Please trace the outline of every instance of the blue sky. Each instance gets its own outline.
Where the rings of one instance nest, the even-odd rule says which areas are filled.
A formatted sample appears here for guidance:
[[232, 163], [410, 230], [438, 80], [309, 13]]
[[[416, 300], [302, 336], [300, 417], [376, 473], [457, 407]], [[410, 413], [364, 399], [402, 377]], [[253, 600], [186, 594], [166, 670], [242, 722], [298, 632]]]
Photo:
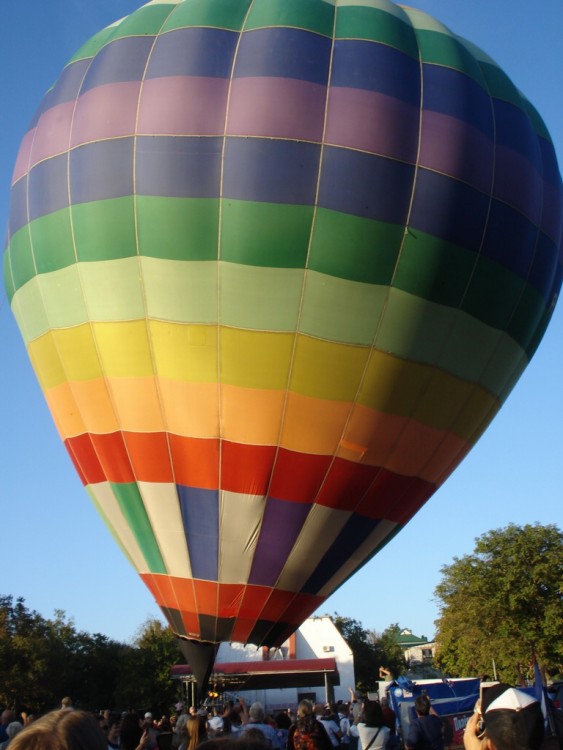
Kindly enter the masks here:
[[[475, 537], [510, 523], [563, 523], [563, 303], [559, 304], [539, 350], [494, 422], [461, 466], [408, 525], [387, 547], [324, 604], [319, 613], [341, 613], [379, 632], [394, 622], [431, 638], [438, 610], [432, 596], [443, 566], [473, 550]], [[2, 429], [0, 460], [1, 556], [4, 562], [0, 593], [24, 597], [28, 606], [49, 618], [56, 609], [63, 609], [81, 631], [100, 632], [119, 640], [129, 640], [148, 615], [159, 615], [158, 606], [114, 543], [87, 496], [54, 429], [2, 288], [0, 295], [0, 422]], [[10, 178], [20, 140], [43, 94], [79, 45], [99, 29], [142, 5], [135, 0], [4, 0], [0, 5], [0, 26], [4, 31], [0, 54], [0, 223], [6, 227]], [[412, 0], [410, 5], [432, 14], [455, 32], [477, 44], [496, 60], [538, 109], [552, 135], [560, 165], [563, 161], [563, 104], [561, 99], [563, 4], [560, 0], [510, 0]]]

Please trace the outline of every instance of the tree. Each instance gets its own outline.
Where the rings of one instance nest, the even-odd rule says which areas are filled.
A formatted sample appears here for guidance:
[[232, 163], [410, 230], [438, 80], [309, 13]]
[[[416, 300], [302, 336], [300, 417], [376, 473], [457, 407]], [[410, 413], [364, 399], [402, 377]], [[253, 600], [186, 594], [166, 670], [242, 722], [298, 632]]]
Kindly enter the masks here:
[[563, 603], [561, 586], [563, 579], [563, 533], [554, 525], [527, 525], [522, 527], [512, 524], [503, 529], [492, 530], [477, 539], [473, 554], [454, 559], [452, 564], [441, 569], [443, 578], [435, 591], [440, 613], [437, 622], [437, 664], [455, 676], [492, 676], [495, 669], [498, 679], [514, 684], [532, 676], [534, 659], [550, 673], [562, 672], [563, 648], [561, 637], [563, 630]]
[[63, 695], [71, 695], [76, 705], [86, 708], [115, 707], [114, 694], [121, 651], [131, 649], [98, 633], [93, 635], [76, 630], [73, 621], [67, 618], [64, 612], [56, 609], [54, 619], [50, 620], [27, 608], [22, 597], [14, 601], [12, 596], [0, 596], [0, 672], [3, 676], [0, 686], [0, 704], [14, 708], [18, 714], [22, 709], [35, 714], [57, 707]]
[[170, 671], [172, 666], [181, 662], [182, 657], [177, 638], [169, 628], [156, 618], [148, 618], [140, 628], [134, 641], [133, 647], [123, 654], [120, 664], [119, 684], [117, 690], [117, 698], [121, 705], [150, 709], [162, 713], [169, 711], [171, 706], [177, 701], [178, 686], [171, 680]]
[[383, 664], [380, 646], [370, 638], [370, 633], [356, 620], [349, 618], [343, 617], [335, 613], [331, 618], [334, 624], [348, 644], [353, 653], [356, 682], [356, 687], [363, 692], [375, 689], [379, 676], [379, 667]]
[[403, 650], [399, 644], [398, 639], [401, 629], [397, 622], [387, 627], [380, 635], [379, 640], [384, 660], [383, 666], [391, 672], [395, 676], [400, 676], [405, 669], [405, 658]]

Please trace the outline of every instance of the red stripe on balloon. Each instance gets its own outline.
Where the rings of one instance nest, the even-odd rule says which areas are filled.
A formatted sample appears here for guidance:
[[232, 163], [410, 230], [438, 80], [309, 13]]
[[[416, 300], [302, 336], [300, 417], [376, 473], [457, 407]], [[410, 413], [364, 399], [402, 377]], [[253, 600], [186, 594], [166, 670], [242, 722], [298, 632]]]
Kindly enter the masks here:
[[291, 502], [318, 504], [375, 519], [384, 518], [403, 525], [435, 491], [435, 485], [417, 477], [404, 476], [380, 467], [364, 465], [338, 458], [292, 452], [282, 448], [277, 451], [274, 446], [244, 445], [223, 441], [220, 454], [218, 439], [187, 438], [163, 433], [126, 433], [102, 435], [83, 435], [67, 439], [66, 447], [85, 485], [107, 481], [118, 483], [140, 481], [156, 483], [176, 483], [182, 486], [215, 490], [220, 489], [243, 494], [264, 495]]
[[225, 490], [252, 495], [263, 495], [267, 493], [276, 454], [276, 446], [267, 446], [245, 445], [224, 441], [222, 445], [221, 468], [222, 476], [221, 487]]
[[269, 495], [277, 499], [299, 502], [312, 502], [316, 496], [332, 460], [332, 456], [297, 453], [281, 448], [277, 457]]
[[324, 601], [324, 597], [309, 594], [242, 584], [221, 583], [196, 579], [186, 579], [158, 574], [141, 573], [141, 577], [153, 595], [159, 606], [198, 614], [226, 618], [238, 617], [254, 625], [257, 620], [269, 620], [275, 622], [290, 609], [289, 617], [282, 617], [283, 621], [299, 625], [302, 620], [301, 615], [303, 611], [312, 612]]

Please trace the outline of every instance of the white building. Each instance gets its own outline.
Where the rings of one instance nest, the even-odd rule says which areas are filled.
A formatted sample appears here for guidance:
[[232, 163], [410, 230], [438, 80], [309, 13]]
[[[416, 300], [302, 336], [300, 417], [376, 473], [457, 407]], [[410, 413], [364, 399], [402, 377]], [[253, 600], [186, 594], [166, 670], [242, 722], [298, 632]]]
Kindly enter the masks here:
[[[222, 643], [219, 648], [213, 672], [209, 682], [210, 689], [220, 694], [223, 700], [242, 698], [249, 704], [258, 700], [270, 712], [289, 707], [295, 708], [301, 699], [307, 698], [315, 702], [349, 700], [349, 688], [355, 688], [354, 664], [352, 651], [328, 616], [308, 618], [293, 635], [278, 649], [270, 649], [236, 643]], [[186, 668], [174, 667], [172, 671], [174, 677], [185, 681], [189, 703], [192, 678]]]

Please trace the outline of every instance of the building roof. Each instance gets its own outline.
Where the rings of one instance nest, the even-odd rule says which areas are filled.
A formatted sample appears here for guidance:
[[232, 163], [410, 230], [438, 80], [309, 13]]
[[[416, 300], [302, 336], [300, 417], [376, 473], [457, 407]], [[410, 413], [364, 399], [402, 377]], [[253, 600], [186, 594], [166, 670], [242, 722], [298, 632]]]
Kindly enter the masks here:
[[428, 643], [428, 639], [424, 636], [418, 637], [414, 635], [410, 629], [405, 628], [396, 636], [396, 640], [399, 646], [404, 649], [410, 648], [410, 647], [423, 645]]
[[[325, 680], [332, 685], [340, 685], [340, 680], [335, 658], [324, 658], [322, 659], [292, 659], [261, 661], [250, 661], [226, 663], [215, 663], [210, 679], [210, 684], [220, 685], [222, 689], [255, 690], [274, 688], [325, 686]], [[190, 682], [194, 680], [190, 665], [175, 665], [171, 669], [171, 678]]]

